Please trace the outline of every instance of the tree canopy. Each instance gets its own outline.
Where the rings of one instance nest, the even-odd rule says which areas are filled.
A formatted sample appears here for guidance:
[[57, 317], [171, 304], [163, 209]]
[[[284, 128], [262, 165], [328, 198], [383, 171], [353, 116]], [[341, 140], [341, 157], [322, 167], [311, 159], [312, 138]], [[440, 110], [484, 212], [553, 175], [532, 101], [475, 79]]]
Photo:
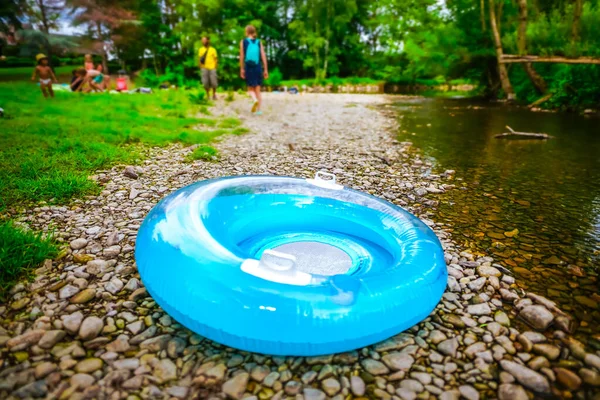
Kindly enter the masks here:
[[[88, 35], [104, 44], [101, 54], [105, 57], [116, 56], [122, 65], [132, 68], [147, 68], [146, 75], [166, 76], [181, 83], [194, 77], [197, 51], [202, 35], [208, 35], [220, 54], [220, 72], [222, 83], [233, 86], [239, 85], [237, 54], [246, 24], [255, 25], [264, 44], [271, 68], [287, 79], [324, 79], [330, 77], [367, 77], [394, 83], [407, 83], [430, 79], [444, 80], [465, 79], [479, 83], [489, 96], [516, 98], [531, 102], [546, 93], [552, 93], [550, 105], [599, 103], [600, 65], [569, 65], [560, 63], [534, 64], [525, 60], [516, 60], [521, 64], [506, 64], [508, 56], [533, 55], [548, 57], [600, 57], [600, 35], [595, 34], [600, 18], [600, 0], [427, 0], [271, 0], [67, 0], [66, 4], [72, 11], [74, 22], [88, 27]], [[54, 4], [59, 0], [28, 0], [29, 19], [40, 20], [38, 4]], [[16, 11], [10, 0], [0, 17], [5, 24]]]

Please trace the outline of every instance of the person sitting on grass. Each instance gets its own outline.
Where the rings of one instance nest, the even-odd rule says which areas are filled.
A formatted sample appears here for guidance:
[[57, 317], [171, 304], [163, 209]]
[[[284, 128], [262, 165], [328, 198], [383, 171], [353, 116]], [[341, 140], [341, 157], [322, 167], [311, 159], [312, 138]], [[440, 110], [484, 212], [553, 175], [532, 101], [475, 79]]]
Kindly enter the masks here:
[[86, 71], [86, 78], [84, 83], [88, 83], [91, 90], [96, 91], [104, 91], [104, 76], [102, 72], [103, 69], [100, 63], [95, 69], [93, 59], [91, 54], [86, 54], [84, 58], [84, 67]]
[[81, 92], [83, 88], [83, 84], [85, 80], [86, 74], [86, 70], [83, 68], [79, 68], [72, 71], [72, 77], [71, 81], [70, 86], [72, 92]]
[[37, 65], [34, 70], [32, 76], [31, 80], [35, 81], [37, 75], [39, 80], [40, 88], [45, 98], [49, 97], [54, 97], [54, 93], [52, 87], [52, 82], [58, 82], [48, 62], [48, 58], [43, 54], [36, 55]]

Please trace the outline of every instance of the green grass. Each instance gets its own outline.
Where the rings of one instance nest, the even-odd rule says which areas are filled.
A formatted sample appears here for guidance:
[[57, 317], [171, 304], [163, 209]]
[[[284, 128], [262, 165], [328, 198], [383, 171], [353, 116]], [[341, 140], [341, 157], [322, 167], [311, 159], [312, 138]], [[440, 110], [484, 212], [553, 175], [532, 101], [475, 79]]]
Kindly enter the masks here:
[[[19, 81], [30, 80], [34, 68], [33, 63], [31, 67], [22, 67], [0, 68], [0, 82]], [[62, 66], [55, 68], [55, 74], [57, 78], [61, 82], [66, 82], [70, 80], [72, 74], [72, 70], [79, 67], [82, 67], [82, 65], [78, 65], [76, 66]]]
[[[0, 106], [4, 108], [5, 116], [0, 121], [0, 213], [10, 207], [25, 207], [41, 201], [52, 203], [64, 203], [71, 198], [100, 192], [100, 185], [88, 177], [99, 169], [107, 168], [117, 163], [136, 163], [144, 158], [145, 149], [151, 146], [164, 146], [177, 141], [186, 145], [201, 144], [188, 158], [211, 160], [218, 155], [217, 150], [206, 144], [217, 136], [224, 134], [241, 134], [245, 130], [237, 118], [220, 119], [207, 117], [197, 117], [198, 112], [211, 115], [202, 97], [190, 92], [171, 90], [145, 94], [122, 95], [57, 92], [55, 99], [44, 99], [36, 84], [22, 82], [0, 83]], [[53, 240], [38, 234], [21, 230], [9, 221], [3, 220], [0, 214], [0, 301], [20, 277], [30, 272], [45, 259], [56, 257], [58, 249]]]
[[188, 160], [197, 160], [212, 161], [214, 157], [218, 157], [219, 154], [217, 149], [209, 145], [201, 145], [196, 148], [193, 152], [188, 155]]
[[[152, 94], [125, 95], [58, 93], [55, 99], [44, 99], [37, 85], [21, 83], [9, 84], [0, 84], [0, 98], [6, 115], [0, 123], [0, 212], [7, 207], [24, 205], [32, 201], [63, 202], [72, 197], [96, 193], [99, 189], [98, 185], [87, 177], [95, 171], [119, 163], [134, 163], [142, 158], [143, 145], [162, 146], [179, 141], [187, 145], [208, 143], [216, 136], [228, 133], [240, 133], [229, 128], [239, 129], [239, 121], [232, 119], [219, 120], [195, 117], [201, 106], [192, 104], [185, 91], [157, 91]], [[202, 126], [220, 128], [202, 130]]]
[[58, 249], [54, 241], [51, 237], [45, 237], [41, 234], [25, 231], [16, 227], [12, 222], [0, 222], [0, 300], [5, 300], [7, 292], [19, 278], [26, 274], [30, 275], [34, 268], [35, 268], [46, 259], [53, 259], [58, 253]]
[[218, 124], [219, 127], [224, 128], [235, 128], [240, 126], [242, 122], [238, 119], [229, 117], [230, 118], [225, 118], [221, 120]]

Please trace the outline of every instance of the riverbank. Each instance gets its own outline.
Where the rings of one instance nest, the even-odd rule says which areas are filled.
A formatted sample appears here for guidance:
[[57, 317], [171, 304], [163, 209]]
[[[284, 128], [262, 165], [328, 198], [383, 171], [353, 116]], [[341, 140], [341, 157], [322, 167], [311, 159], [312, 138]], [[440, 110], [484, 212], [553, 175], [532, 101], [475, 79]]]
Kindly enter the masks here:
[[[64, 256], [57, 260], [49, 260], [36, 271], [35, 281], [16, 285], [8, 302], [0, 308], [0, 343], [1, 349], [0, 398], [46, 397], [67, 398], [236, 398], [294, 398], [300, 393], [304, 399], [347, 398], [468, 398], [528, 399], [527, 392], [561, 397], [594, 398], [600, 386], [600, 357], [569, 336], [574, 321], [547, 299], [522, 290], [510, 271], [496, 264], [492, 257], [478, 257], [457, 245], [449, 232], [449, 226], [432, 220], [440, 193], [454, 189], [454, 171], [431, 175], [432, 166], [407, 142], [396, 141], [397, 121], [382, 114], [377, 107], [389, 101], [385, 96], [337, 95], [311, 95], [295, 96], [268, 94], [263, 117], [251, 117], [246, 97], [230, 102], [220, 101], [212, 111], [217, 117], [238, 116], [252, 132], [241, 136], [225, 136], [218, 142], [219, 162], [185, 162], [195, 147], [174, 146], [150, 149], [148, 159], [136, 167], [122, 165], [95, 173], [95, 179], [106, 184], [101, 193], [73, 201], [64, 207], [40, 206], [13, 216], [17, 221], [42, 231], [54, 228], [60, 240], [68, 246]], [[133, 257], [136, 233], [145, 215], [165, 194], [198, 180], [238, 174], [273, 174], [311, 177], [318, 168], [334, 172], [342, 184], [374, 194], [402, 206], [422, 218], [437, 233], [443, 245], [450, 275], [448, 289], [433, 314], [415, 327], [384, 342], [349, 353], [317, 357], [272, 357], [242, 352], [216, 344], [186, 330], [165, 314], [147, 294], [137, 274]]]

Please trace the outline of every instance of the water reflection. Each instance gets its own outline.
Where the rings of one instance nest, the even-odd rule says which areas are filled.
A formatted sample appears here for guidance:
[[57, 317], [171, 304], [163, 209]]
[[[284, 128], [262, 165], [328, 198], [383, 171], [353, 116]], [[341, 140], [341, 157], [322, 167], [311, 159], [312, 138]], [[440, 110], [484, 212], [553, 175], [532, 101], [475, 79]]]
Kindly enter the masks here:
[[[571, 312], [580, 320], [579, 334], [595, 333], [591, 342], [600, 347], [600, 301], [598, 279], [598, 267], [600, 260], [600, 120], [571, 114], [533, 113], [525, 109], [477, 104], [459, 100], [416, 99], [395, 104], [401, 119], [400, 140], [410, 140], [442, 169], [456, 169], [457, 186], [464, 186], [465, 190], [455, 190], [443, 195], [438, 212], [440, 217], [450, 223], [456, 240], [482, 254], [490, 254], [521, 277], [520, 285], [561, 303], [562, 308]], [[547, 133], [556, 137], [548, 141], [494, 139], [495, 134], [506, 132], [506, 124], [519, 131]]]

